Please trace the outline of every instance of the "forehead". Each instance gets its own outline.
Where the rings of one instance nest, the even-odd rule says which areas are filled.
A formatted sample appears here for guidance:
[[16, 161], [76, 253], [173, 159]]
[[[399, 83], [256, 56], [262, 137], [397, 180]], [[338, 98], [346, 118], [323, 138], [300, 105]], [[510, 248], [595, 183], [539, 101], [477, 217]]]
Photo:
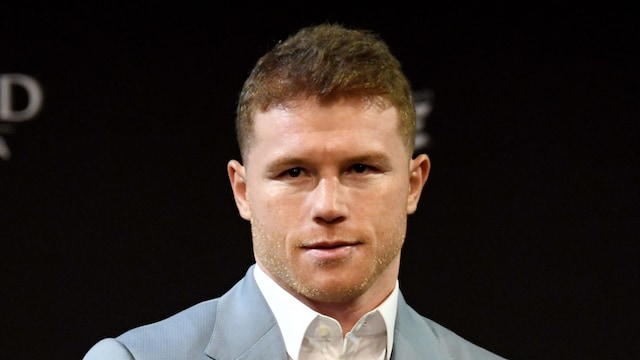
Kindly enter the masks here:
[[389, 106], [382, 107], [377, 104], [356, 100], [344, 100], [324, 105], [312, 100], [298, 100], [288, 104], [271, 108], [265, 111], [256, 113], [254, 117], [254, 125], [255, 135], [259, 138], [287, 134], [320, 131], [337, 131], [360, 130], [381, 131], [391, 133], [398, 133], [398, 114], [396, 108]]
[[342, 101], [326, 105], [311, 101], [297, 101], [287, 106], [275, 107], [254, 115], [254, 141], [249, 156], [254, 159], [259, 158], [265, 161], [279, 156], [318, 157], [346, 154], [360, 156], [367, 152], [385, 153], [390, 156], [403, 155], [406, 149], [398, 128], [398, 113], [394, 107], [382, 107], [358, 101]]

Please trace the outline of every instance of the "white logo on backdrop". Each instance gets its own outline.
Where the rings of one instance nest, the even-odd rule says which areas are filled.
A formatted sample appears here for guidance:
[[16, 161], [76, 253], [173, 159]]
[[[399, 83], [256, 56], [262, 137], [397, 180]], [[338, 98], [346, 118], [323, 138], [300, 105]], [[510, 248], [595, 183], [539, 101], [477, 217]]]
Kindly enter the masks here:
[[432, 111], [433, 107], [433, 91], [428, 89], [423, 90], [414, 91], [414, 101], [416, 113], [416, 132], [415, 147], [416, 151], [424, 151], [431, 143], [431, 139], [426, 130], [427, 120], [428, 117]]
[[[7, 160], [11, 157], [11, 152], [8, 145], [2, 136], [2, 134], [12, 133], [14, 129], [14, 124], [29, 120], [36, 116], [42, 107], [43, 97], [42, 89], [38, 81], [29, 75], [13, 73], [7, 74], [0, 74], [0, 159]], [[20, 102], [15, 99], [20, 96], [14, 96], [18, 92], [24, 101]], [[23, 102], [27, 104], [23, 106], [16, 105]]]

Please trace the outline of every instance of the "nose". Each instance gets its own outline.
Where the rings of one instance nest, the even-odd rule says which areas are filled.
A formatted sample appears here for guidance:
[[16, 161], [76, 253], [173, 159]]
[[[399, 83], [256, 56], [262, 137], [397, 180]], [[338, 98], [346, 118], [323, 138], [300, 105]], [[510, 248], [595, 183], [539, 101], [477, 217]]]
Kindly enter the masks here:
[[313, 191], [311, 201], [313, 201], [312, 210], [313, 217], [316, 222], [331, 223], [338, 223], [345, 220], [347, 213], [347, 207], [345, 201], [346, 194], [338, 178], [333, 177], [331, 178], [322, 178], [318, 183], [316, 187]]

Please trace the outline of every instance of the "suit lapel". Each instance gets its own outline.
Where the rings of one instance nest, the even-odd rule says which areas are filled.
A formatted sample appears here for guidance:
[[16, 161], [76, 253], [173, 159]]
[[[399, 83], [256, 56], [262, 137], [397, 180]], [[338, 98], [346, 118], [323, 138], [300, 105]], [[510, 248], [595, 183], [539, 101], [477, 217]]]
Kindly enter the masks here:
[[437, 338], [432, 330], [420, 315], [407, 304], [401, 293], [399, 293], [398, 306], [394, 335], [394, 342], [391, 360], [414, 359], [427, 359], [431, 360], [450, 359], [441, 352], [440, 345]]
[[254, 264], [247, 272], [246, 276], [228, 292], [220, 298], [216, 312], [216, 318], [213, 332], [205, 352], [209, 357], [216, 360], [249, 359], [265, 358], [270, 359], [287, 359], [285, 344], [275, 318], [258, 288], [253, 276]]

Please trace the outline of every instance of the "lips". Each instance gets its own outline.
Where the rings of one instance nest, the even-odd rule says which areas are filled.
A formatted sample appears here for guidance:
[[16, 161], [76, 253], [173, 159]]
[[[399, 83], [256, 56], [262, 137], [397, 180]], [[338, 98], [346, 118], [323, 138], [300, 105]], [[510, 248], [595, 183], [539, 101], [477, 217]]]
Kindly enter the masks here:
[[320, 242], [307, 245], [303, 245], [303, 248], [308, 249], [332, 249], [341, 247], [346, 246], [351, 246], [356, 245], [355, 243], [343, 241], [334, 241], [332, 242]]
[[302, 246], [302, 248], [306, 254], [316, 260], [325, 262], [330, 261], [343, 260], [352, 255], [354, 250], [360, 243], [356, 242], [338, 241], [322, 241], [324, 242], [319, 242]]

